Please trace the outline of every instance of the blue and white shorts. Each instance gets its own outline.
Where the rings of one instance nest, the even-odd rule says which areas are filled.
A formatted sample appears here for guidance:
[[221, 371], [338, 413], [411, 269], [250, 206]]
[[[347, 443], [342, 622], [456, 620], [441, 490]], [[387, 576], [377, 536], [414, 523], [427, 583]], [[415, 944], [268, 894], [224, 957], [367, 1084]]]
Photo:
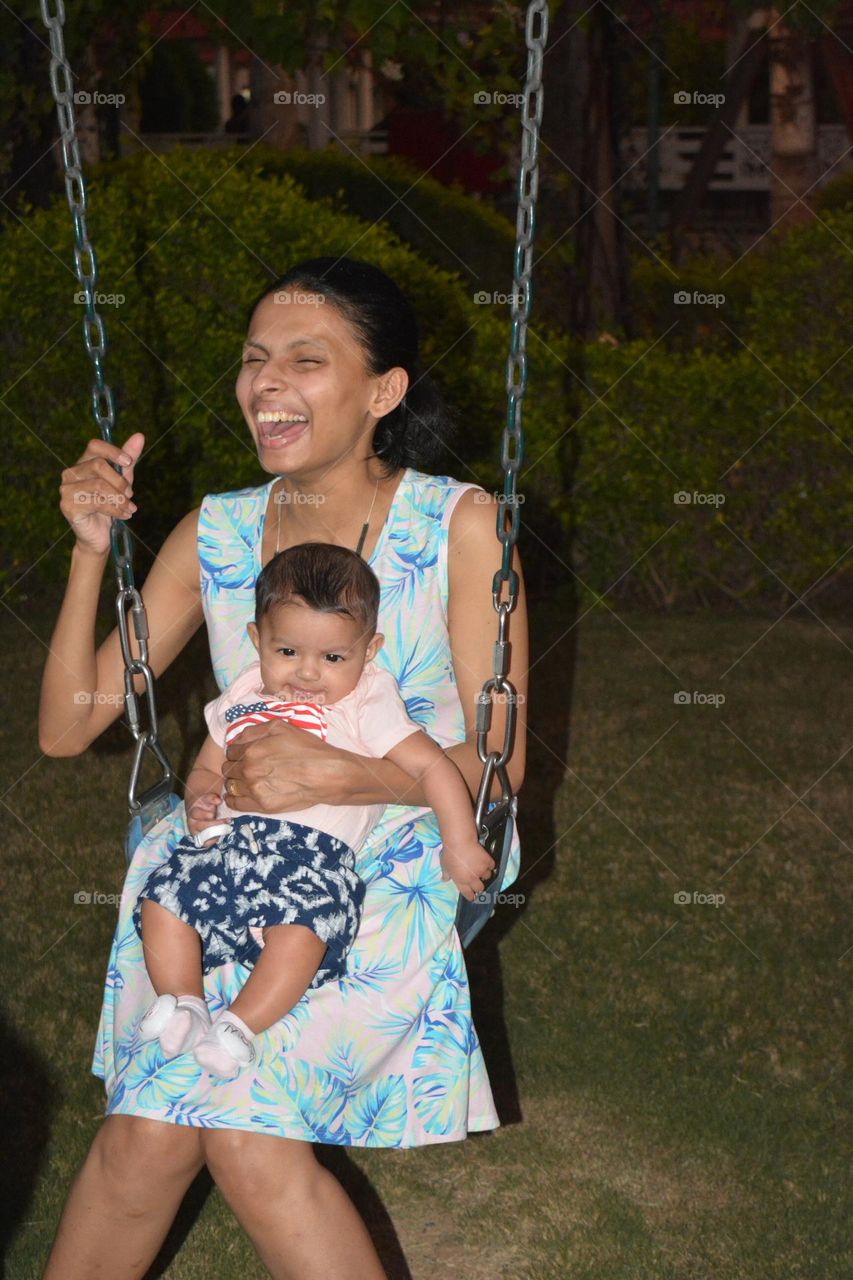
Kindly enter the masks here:
[[360, 921], [365, 886], [354, 870], [355, 855], [345, 842], [309, 826], [265, 816], [251, 814], [232, 819], [231, 831], [208, 848], [199, 849], [190, 836], [179, 841], [167, 860], [151, 872], [134, 907], [133, 920], [141, 937], [141, 899], [151, 899], [195, 929], [202, 939], [202, 971], [206, 973], [232, 960], [251, 968], [261, 954], [261, 947], [249, 931], [280, 924], [300, 924], [309, 927], [328, 947], [310, 987], [316, 987], [345, 975], [346, 956], [351, 947]]

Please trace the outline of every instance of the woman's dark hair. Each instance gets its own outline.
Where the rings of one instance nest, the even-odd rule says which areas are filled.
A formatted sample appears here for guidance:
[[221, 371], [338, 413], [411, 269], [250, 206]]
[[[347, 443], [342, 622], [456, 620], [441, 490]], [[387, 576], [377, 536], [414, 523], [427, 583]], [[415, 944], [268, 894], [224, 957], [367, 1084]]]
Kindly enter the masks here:
[[257, 306], [270, 294], [294, 289], [321, 296], [338, 310], [351, 325], [365, 353], [368, 376], [378, 376], [395, 367], [402, 367], [410, 377], [407, 392], [400, 404], [377, 422], [373, 438], [373, 453], [383, 461], [386, 476], [403, 467], [430, 468], [442, 455], [443, 446], [455, 428], [454, 416], [433, 379], [420, 371], [418, 326], [414, 312], [405, 295], [384, 271], [366, 262], [350, 258], [329, 256], [310, 259], [297, 264], [278, 280], [266, 286], [251, 305], [246, 323], [249, 328]]
[[255, 621], [257, 625], [272, 608], [298, 597], [312, 609], [349, 616], [364, 628], [364, 634], [371, 636], [376, 632], [380, 592], [379, 580], [363, 559], [353, 551], [333, 544], [315, 542], [299, 544], [278, 553], [268, 562], [257, 579], [255, 591]]

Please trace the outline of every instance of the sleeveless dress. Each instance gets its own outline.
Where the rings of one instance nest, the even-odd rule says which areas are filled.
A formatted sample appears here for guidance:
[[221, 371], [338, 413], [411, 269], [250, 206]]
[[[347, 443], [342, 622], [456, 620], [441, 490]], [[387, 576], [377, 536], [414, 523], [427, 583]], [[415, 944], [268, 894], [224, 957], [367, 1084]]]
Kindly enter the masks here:
[[[390, 804], [357, 855], [356, 868], [366, 887], [361, 924], [343, 977], [308, 991], [282, 1020], [255, 1039], [256, 1062], [233, 1081], [215, 1081], [188, 1054], [165, 1060], [156, 1041], [138, 1045], [135, 1028], [154, 997], [132, 915], [138, 892], [150, 872], [187, 832], [183, 804], [142, 839], [128, 869], [110, 956], [92, 1071], [105, 1081], [106, 1115], [125, 1114], [190, 1126], [241, 1129], [312, 1142], [371, 1147], [408, 1147], [465, 1138], [467, 1132], [495, 1129], [499, 1122], [472, 1017], [466, 968], [454, 920], [459, 893], [452, 881], [441, 881], [439, 827], [431, 810]], [[447, 626], [449, 517], [463, 491], [477, 486], [407, 468], [403, 474], [369, 563], [381, 583], [379, 629], [386, 639], [375, 660], [396, 678], [409, 715], [444, 748], [465, 740], [464, 716], [454, 677]], [[256, 657], [245, 629], [254, 612], [254, 583], [260, 571], [263, 524], [272, 481], [261, 487], [206, 497], [199, 513], [198, 540], [202, 597], [216, 681], [222, 690]], [[231, 1003], [251, 972], [233, 961], [204, 976], [204, 989], [211, 1016]], [[520, 858], [516, 833], [502, 889], [516, 878]]]

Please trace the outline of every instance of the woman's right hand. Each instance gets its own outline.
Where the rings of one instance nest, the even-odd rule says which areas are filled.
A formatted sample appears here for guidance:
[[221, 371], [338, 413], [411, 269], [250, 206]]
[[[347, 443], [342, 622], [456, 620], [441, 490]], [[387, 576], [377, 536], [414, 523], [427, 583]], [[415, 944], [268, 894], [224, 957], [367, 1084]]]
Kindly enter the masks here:
[[[60, 488], [62, 512], [74, 531], [78, 546], [92, 553], [103, 554], [109, 550], [111, 525], [114, 518], [128, 519], [137, 508], [132, 501], [134, 467], [144, 447], [144, 435], [137, 432], [130, 436], [122, 448], [98, 438], [90, 440], [82, 456], [75, 465], [63, 471]], [[121, 476], [111, 465], [112, 461], [124, 467]]]

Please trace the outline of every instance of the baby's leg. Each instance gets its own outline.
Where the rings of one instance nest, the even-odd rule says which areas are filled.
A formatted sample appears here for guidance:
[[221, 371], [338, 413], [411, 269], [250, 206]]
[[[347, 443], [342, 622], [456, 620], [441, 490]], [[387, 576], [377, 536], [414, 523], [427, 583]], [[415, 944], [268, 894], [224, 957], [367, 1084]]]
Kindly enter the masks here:
[[272, 925], [263, 931], [264, 947], [248, 979], [228, 1010], [219, 1015], [208, 1034], [195, 1045], [194, 1054], [197, 1062], [213, 1074], [225, 1078], [234, 1078], [242, 1068], [254, 1060], [253, 1037], [278, 1021], [293, 1007], [304, 993], [319, 968], [327, 947], [306, 925]]
[[257, 1035], [286, 1015], [304, 994], [319, 968], [327, 946], [309, 927], [299, 924], [280, 924], [263, 929], [264, 945], [248, 979], [230, 1007]]
[[150, 980], [158, 996], [167, 993], [189, 994], [202, 997], [204, 993], [203, 989], [201, 959], [201, 939], [196, 930], [154, 901], [146, 898], [141, 903], [141, 917], [143, 953]]

